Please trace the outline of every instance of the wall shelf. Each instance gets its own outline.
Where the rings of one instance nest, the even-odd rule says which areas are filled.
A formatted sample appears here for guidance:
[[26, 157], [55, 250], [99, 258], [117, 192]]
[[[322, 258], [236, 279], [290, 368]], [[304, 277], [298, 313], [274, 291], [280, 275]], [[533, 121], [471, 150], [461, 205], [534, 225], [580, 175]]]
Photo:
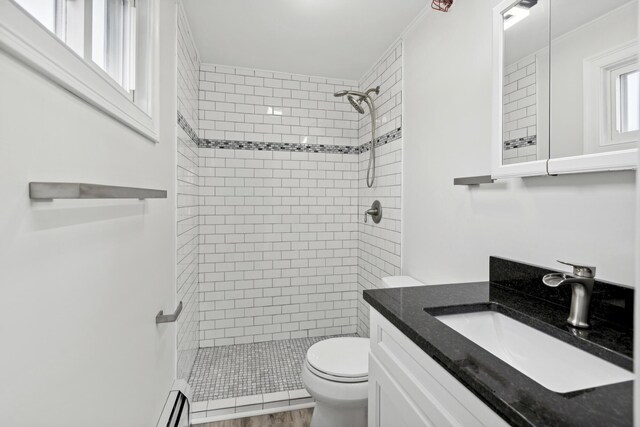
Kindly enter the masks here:
[[481, 176], [476, 176], [466, 177], [454, 178], [454, 185], [472, 185], [489, 184], [495, 181], [490, 175], [483, 175]]
[[36, 182], [31, 182], [29, 185], [29, 199], [36, 200], [69, 199], [137, 199], [160, 198], [167, 198], [167, 191], [151, 189], [102, 185], [83, 183]]

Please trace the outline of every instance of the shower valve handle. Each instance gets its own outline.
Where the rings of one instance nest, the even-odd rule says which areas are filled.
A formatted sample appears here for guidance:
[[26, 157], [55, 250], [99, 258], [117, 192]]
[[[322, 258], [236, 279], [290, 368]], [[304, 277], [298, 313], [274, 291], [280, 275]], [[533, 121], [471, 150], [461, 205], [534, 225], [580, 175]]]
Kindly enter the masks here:
[[372, 217], [378, 215], [378, 209], [376, 208], [371, 208], [365, 211], [364, 219], [364, 222], [367, 223], [367, 215], [371, 215]]
[[379, 223], [382, 217], [382, 207], [379, 201], [377, 200], [375, 201], [374, 201], [370, 209], [367, 209], [364, 214], [364, 222], [367, 223], [369, 214], [372, 218], [374, 223]]

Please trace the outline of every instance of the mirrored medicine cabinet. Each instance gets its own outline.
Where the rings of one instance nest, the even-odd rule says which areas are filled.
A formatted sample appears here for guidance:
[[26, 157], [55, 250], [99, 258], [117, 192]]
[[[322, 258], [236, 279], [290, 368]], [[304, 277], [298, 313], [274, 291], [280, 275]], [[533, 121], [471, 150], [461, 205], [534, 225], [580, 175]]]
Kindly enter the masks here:
[[493, 73], [494, 77], [492, 174], [493, 178], [501, 178], [631, 169], [637, 168], [637, 143], [640, 132], [640, 73], [638, 65], [638, 0], [505, 0], [495, 7], [493, 27], [494, 50]]

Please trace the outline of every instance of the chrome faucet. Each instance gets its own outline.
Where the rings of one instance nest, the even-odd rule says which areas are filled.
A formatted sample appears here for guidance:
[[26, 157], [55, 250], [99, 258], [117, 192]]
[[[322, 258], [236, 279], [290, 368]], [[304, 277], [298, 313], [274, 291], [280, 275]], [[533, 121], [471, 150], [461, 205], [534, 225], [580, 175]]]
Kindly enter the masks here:
[[552, 287], [557, 287], [564, 284], [571, 284], [572, 288], [572, 297], [569, 317], [566, 322], [577, 328], [589, 328], [589, 312], [591, 297], [595, 280], [596, 267], [578, 265], [557, 260], [560, 263], [573, 267], [573, 274], [563, 273], [551, 273], [544, 276], [542, 280], [545, 285]]

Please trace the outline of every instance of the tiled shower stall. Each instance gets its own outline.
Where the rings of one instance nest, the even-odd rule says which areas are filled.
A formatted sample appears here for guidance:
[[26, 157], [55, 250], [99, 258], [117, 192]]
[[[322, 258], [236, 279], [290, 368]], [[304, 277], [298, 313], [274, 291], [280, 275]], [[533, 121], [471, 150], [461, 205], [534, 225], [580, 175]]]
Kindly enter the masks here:
[[345, 102], [334, 102], [333, 93], [338, 86], [356, 87], [356, 83], [282, 73], [200, 64], [200, 205], [201, 230], [200, 333], [202, 346], [239, 344], [270, 340], [355, 333], [357, 274], [357, 155], [349, 152], [356, 150], [357, 114]]
[[[381, 277], [400, 274], [402, 123], [402, 47], [399, 41], [358, 81], [335, 79], [201, 63], [184, 13], [179, 5], [178, 36], [177, 198], [178, 202], [177, 231], [178, 295], [185, 307], [178, 325], [178, 377], [211, 381], [217, 354], [244, 354], [237, 346], [291, 339], [291, 345], [277, 346], [285, 357], [299, 358], [300, 342], [310, 346], [318, 337], [356, 334], [368, 337], [368, 309], [362, 298], [362, 290], [378, 287]], [[343, 89], [363, 90], [380, 85], [380, 94], [374, 97], [377, 110], [376, 181], [372, 189], [365, 182], [371, 134], [369, 114], [359, 115], [344, 98], [334, 98], [333, 93]], [[363, 213], [376, 198], [382, 204], [383, 218], [380, 224], [364, 223]], [[207, 391], [198, 383], [196, 400], [231, 396], [225, 390]], [[275, 386], [270, 381], [263, 391], [249, 387], [253, 393], [285, 392], [293, 386], [291, 380]], [[227, 350], [214, 352], [206, 348], [232, 346]], [[265, 356], [263, 363], [276, 363]]]

